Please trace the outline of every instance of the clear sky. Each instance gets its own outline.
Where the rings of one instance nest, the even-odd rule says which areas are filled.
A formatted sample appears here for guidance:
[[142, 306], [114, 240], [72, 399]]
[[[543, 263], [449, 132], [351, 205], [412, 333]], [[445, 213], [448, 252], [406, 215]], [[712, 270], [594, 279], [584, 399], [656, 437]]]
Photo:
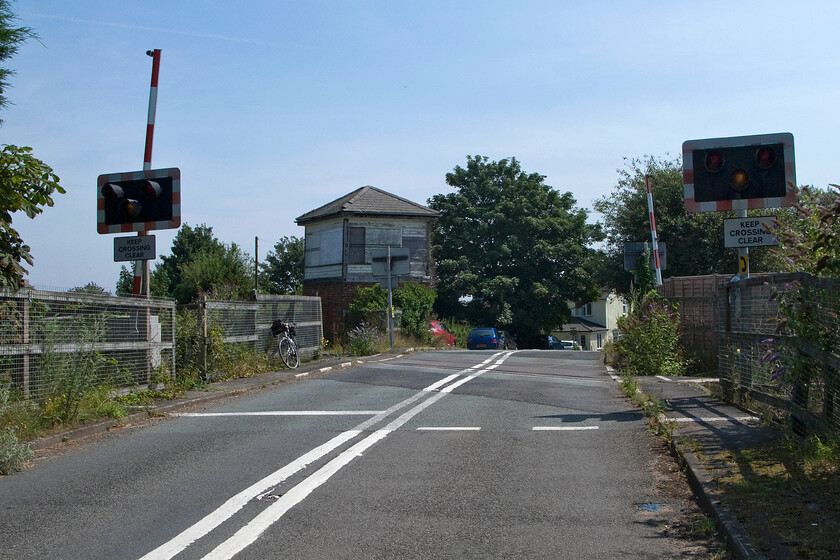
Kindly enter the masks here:
[[[206, 223], [223, 243], [236, 243], [253, 256], [255, 237], [259, 237], [260, 258], [283, 236], [304, 234], [294, 219], [363, 185], [372, 185], [419, 203], [449, 191], [444, 175], [472, 155], [518, 159], [526, 172], [546, 175], [546, 183], [563, 192], [571, 191], [582, 208], [612, 191], [627, 157], [679, 157], [684, 140], [778, 132], [794, 133], [798, 183], [823, 187], [839, 180], [836, 131], [840, 130], [840, 1], [511, 1], [315, 1], [251, 0], [247, 2], [176, 0], [20, 0], [11, 4], [21, 24], [34, 28], [41, 40], [27, 42], [7, 65], [14, 70], [0, 143], [27, 145], [56, 171], [68, 192], [35, 220], [15, 215], [15, 224], [36, 257], [28, 279], [38, 287], [72, 288], [91, 281], [113, 291], [121, 264], [113, 262], [113, 236], [96, 233], [96, 179], [99, 174], [142, 169], [152, 61], [144, 52], [162, 49], [152, 167], [180, 167], [182, 178], [182, 221], [193, 226]], [[156, 231], [158, 254], [169, 254], [175, 230]]]

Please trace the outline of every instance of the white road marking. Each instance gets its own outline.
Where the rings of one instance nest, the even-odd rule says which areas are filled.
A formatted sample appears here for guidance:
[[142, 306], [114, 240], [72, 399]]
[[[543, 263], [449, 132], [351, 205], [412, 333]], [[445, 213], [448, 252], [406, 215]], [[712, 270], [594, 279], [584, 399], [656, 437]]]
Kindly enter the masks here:
[[442, 427], [430, 427], [419, 427], [415, 429], [418, 431], [480, 431], [481, 427], [460, 426]]
[[171, 540], [143, 556], [140, 560], [147, 560], [170, 559], [184, 550], [191, 544], [217, 527], [231, 517], [253, 499], [263, 493], [268, 489], [281, 483], [287, 478], [360, 434], [361, 432], [351, 430], [340, 434], [322, 445], [312, 450], [227, 500], [224, 504], [184, 531]]
[[727, 416], [725, 417], [703, 417], [699, 418], [687, 417], [666, 417], [667, 421], [682, 423], [705, 422], [759, 422], [760, 418], [753, 416]]
[[344, 411], [314, 410], [302, 410], [300, 411], [263, 411], [241, 412], [192, 413], [172, 413], [167, 416], [184, 417], [191, 417], [195, 418], [202, 417], [226, 417], [249, 416], [327, 416], [350, 415], [375, 415], [380, 414], [384, 411], [352, 411], [348, 410]]
[[[346, 431], [295, 460], [227, 500], [224, 504], [172, 539], [145, 555], [139, 560], [169, 560], [226, 521], [253, 499], [258, 497], [290, 476], [339, 447], [400, 409], [427, 396], [428, 392], [446, 384], [437, 382], [412, 396], [377, 414], [350, 431]], [[439, 392], [407, 412], [381, 430], [377, 431], [354, 445], [286, 493], [233, 536], [210, 553], [206, 558], [229, 558], [248, 546], [273, 523], [354, 458], [420, 412], [444, 396], [445, 392]], [[504, 353], [496, 353], [487, 360], [460, 373], [465, 373], [480, 367]], [[170, 416], [186, 416], [199, 413], [179, 413]], [[206, 413], [206, 415], [225, 415], [238, 413]], [[511, 354], [503, 355], [496, 367]], [[461, 374], [447, 377], [447, 383]]]
[[233, 535], [204, 557], [204, 560], [228, 560], [246, 548], [257, 539], [260, 535], [292, 508], [300, 502], [355, 458], [362, 455], [364, 451], [388, 435], [389, 430], [378, 430], [342, 453], [284, 494]]
[[678, 378], [680, 377], [672, 378], [660, 375], [654, 376], [663, 381], [669, 382], [686, 383], [718, 383], [720, 378]]
[[598, 430], [600, 426], [537, 426], [532, 428], [533, 431], [577, 431]]
[[[205, 556], [203, 560], [228, 560], [249, 546], [264, 532], [287, 512], [355, 458], [362, 455], [364, 451], [396, 430], [422, 411], [448, 394], [448, 387], [414, 406], [382, 429], [378, 430], [339, 455], [324, 466], [287, 492], [233, 535]], [[500, 365], [511, 354], [504, 354], [495, 365], [491, 365], [466, 379], [473, 379], [482, 373]], [[452, 384], [459, 387], [463, 380]], [[428, 392], [422, 392], [417, 395], [424, 395]], [[491, 359], [499, 355], [495, 354]]]

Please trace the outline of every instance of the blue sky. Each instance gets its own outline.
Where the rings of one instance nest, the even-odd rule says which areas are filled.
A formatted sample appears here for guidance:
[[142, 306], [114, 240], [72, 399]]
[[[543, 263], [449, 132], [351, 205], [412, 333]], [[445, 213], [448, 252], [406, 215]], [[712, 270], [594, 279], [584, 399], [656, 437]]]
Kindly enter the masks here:
[[[544, 174], [546, 183], [563, 192], [571, 191], [582, 208], [612, 191], [627, 157], [678, 157], [684, 140], [778, 132], [794, 133], [798, 183], [824, 187], [840, 180], [835, 152], [840, 82], [840, 3], [833, 1], [793, 2], [567, 1], [253, 1], [246, 2], [20, 0], [11, 4], [21, 24], [34, 28], [41, 40], [27, 42], [7, 65], [14, 70], [0, 143], [33, 146], [36, 156], [53, 166], [68, 192], [34, 221], [17, 215], [14, 222], [36, 257], [28, 279], [38, 287], [72, 288], [92, 281], [113, 291], [121, 264], [113, 262], [113, 235], [96, 234], [96, 176], [142, 168], [152, 60], [145, 51], [162, 49], [152, 167], [180, 167], [182, 178], [182, 221], [193, 226], [206, 222], [222, 242], [239, 244], [253, 256], [255, 236], [260, 238], [260, 258], [284, 235], [304, 235], [294, 218], [366, 184], [423, 203], [436, 193], [451, 192], [444, 175], [472, 155], [518, 159], [525, 171]], [[168, 254], [175, 231], [155, 231], [158, 254]]]

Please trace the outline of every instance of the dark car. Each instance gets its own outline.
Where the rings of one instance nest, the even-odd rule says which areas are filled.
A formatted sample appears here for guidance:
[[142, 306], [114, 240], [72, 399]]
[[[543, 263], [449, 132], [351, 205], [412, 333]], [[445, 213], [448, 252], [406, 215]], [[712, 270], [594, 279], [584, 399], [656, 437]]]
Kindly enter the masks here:
[[445, 343], [447, 346], [454, 347], [456, 346], [456, 337], [446, 328], [444, 324], [439, 321], [431, 320], [429, 323], [429, 329], [434, 339], [438, 339]]
[[490, 327], [484, 328], [475, 328], [469, 334], [467, 340], [467, 348], [472, 350], [479, 349], [516, 349], [516, 343], [509, 334], [504, 331]]
[[521, 345], [523, 348], [536, 349], [564, 349], [564, 343], [552, 335], [548, 334], [532, 335], [525, 338]]

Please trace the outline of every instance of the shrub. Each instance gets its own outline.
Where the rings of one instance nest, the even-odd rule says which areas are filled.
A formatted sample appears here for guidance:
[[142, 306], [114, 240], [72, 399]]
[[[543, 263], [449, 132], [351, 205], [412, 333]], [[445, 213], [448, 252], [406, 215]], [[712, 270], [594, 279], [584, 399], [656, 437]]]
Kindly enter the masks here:
[[20, 443], [16, 434], [12, 427], [8, 426], [0, 430], [0, 475], [8, 475], [21, 470], [32, 455], [32, 451], [29, 445]]
[[615, 343], [616, 362], [623, 372], [632, 375], [663, 375], [670, 376], [683, 375], [688, 364], [680, 343], [680, 320], [676, 306], [652, 292], [642, 298], [640, 303], [634, 306], [630, 314], [619, 319], [618, 326], [621, 332], [621, 339]]
[[352, 356], [367, 356], [375, 353], [381, 337], [380, 330], [368, 323], [361, 323], [351, 331], [347, 335], [348, 342], [346, 348]]

